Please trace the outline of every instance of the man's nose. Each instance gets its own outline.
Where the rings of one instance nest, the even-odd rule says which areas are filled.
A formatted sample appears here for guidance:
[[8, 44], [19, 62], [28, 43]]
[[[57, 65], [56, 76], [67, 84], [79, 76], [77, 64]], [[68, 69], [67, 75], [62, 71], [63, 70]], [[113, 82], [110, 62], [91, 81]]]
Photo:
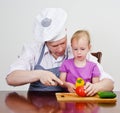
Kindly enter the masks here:
[[63, 51], [63, 47], [60, 45], [58, 45], [58, 50], [59, 52]]

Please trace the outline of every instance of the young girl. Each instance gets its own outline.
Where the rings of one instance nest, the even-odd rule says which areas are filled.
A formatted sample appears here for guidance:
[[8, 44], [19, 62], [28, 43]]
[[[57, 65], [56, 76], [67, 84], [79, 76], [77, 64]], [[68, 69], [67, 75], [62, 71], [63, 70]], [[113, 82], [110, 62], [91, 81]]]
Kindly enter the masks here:
[[73, 35], [71, 39], [71, 45], [74, 58], [69, 59], [64, 61], [59, 70], [60, 70], [61, 74], [60, 75], [60, 79], [63, 81], [64, 85], [62, 86], [67, 88], [69, 92], [75, 92], [75, 83], [77, 78], [79, 77], [83, 78], [85, 82], [89, 82], [94, 83], [99, 82], [100, 71], [99, 70], [97, 66], [98, 65], [92, 62], [87, 60], [86, 58], [87, 54], [90, 50], [91, 46], [90, 41], [90, 37], [88, 32], [84, 30], [79, 30], [77, 31], [76, 31]]

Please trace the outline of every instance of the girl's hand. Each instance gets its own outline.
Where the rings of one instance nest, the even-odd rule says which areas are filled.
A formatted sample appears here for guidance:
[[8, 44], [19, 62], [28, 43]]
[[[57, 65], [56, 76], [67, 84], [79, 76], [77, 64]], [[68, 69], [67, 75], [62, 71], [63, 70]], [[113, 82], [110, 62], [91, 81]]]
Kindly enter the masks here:
[[73, 92], [75, 92], [75, 88], [76, 88], [74, 84], [70, 83], [66, 83], [67, 85], [67, 87], [68, 91], [72, 93]]
[[88, 96], [92, 96], [96, 94], [99, 90], [100, 86], [99, 88], [99, 84], [95, 83], [96, 84], [93, 84], [89, 82], [87, 82], [84, 87], [85, 91], [87, 95]]

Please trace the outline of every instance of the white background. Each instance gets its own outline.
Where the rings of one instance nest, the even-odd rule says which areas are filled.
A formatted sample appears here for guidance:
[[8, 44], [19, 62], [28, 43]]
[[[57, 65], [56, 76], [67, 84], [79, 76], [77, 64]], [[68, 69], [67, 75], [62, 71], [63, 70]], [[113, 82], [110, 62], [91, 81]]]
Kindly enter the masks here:
[[68, 19], [67, 23], [68, 27], [68, 37], [70, 38], [73, 33], [74, 32], [79, 29], [85, 29], [89, 31], [91, 35], [92, 43], [92, 51], [102, 51], [103, 54], [102, 59], [102, 64], [104, 68], [105, 71], [107, 72], [114, 78], [115, 82], [115, 86], [114, 90], [120, 90], [120, 78], [119, 80], [120, 73], [119, 69], [120, 65], [120, 41], [120, 1], [118, 0], [0, 0], [0, 90], [26, 90], [28, 87], [28, 85], [16, 87], [9, 86], [7, 85], [5, 80], [6, 74], [10, 64], [13, 63], [21, 51], [22, 45], [27, 42], [31, 41], [34, 39], [33, 30], [33, 25], [34, 17], [38, 14], [41, 9], [41, 8], [48, 7], [60, 7], [64, 9], [68, 12]]

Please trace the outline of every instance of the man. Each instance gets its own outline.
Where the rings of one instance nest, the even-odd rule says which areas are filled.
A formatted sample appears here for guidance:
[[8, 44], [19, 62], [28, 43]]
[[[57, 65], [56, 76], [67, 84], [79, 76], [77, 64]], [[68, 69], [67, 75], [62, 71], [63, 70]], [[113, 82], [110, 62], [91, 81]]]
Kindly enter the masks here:
[[[15, 63], [11, 65], [10, 70], [8, 74], [6, 79], [8, 84], [10, 85], [17, 86], [25, 84], [30, 83], [30, 85], [29, 90], [36, 91], [63, 91], [63, 89], [59, 86], [63, 84], [61, 80], [59, 78], [59, 67], [64, 60], [69, 58], [72, 56], [70, 48], [67, 45], [67, 36], [65, 24], [66, 24], [67, 15], [65, 11], [63, 9], [59, 8], [46, 8], [41, 11], [41, 12], [36, 18], [34, 31], [37, 41], [36, 41], [30, 45], [25, 45], [23, 49], [22, 55], [19, 57]], [[101, 80], [100, 82], [95, 84], [88, 83], [87, 82], [85, 86], [86, 92], [90, 97], [99, 91], [113, 90], [113, 81], [111, 77], [106, 73], [103, 70], [100, 64], [97, 63], [100, 68], [101, 74]], [[89, 60], [94, 60], [94, 58], [92, 55], [88, 55]]]

